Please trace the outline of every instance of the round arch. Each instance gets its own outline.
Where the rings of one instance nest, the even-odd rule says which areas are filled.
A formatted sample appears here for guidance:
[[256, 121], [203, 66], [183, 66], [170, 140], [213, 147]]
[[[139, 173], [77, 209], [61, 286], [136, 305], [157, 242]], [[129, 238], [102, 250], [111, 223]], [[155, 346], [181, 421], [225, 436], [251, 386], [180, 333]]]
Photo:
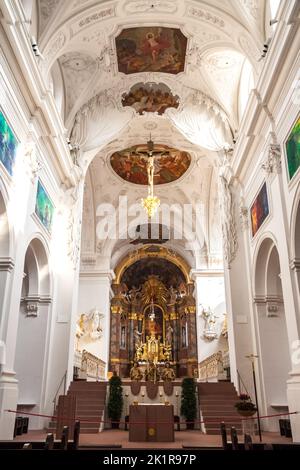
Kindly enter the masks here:
[[49, 250], [47, 242], [44, 238], [40, 233], [35, 233], [30, 236], [27, 243], [27, 247], [25, 251], [24, 260], [24, 266], [30, 269], [32, 274], [32, 288], [36, 290], [35, 294], [44, 295], [49, 296], [52, 290], [52, 282], [49, 265]]
[[254, 294], [255, 296], [259, 295], [263, 293], [265, 288], [264, 279], [265, 281], [266, 267], [266, 260], [267, 256], [273, 245], [277, 247], [277, 241], [274, 235], [270, 232], [265, 232], [258, 240], [254, 251], [253, 262], [253, 272], [252, 284], [254, 287]]
[[119, 284], [121, 280], [123, 274], [126, 269], [133, 264], [138, 261], [142, 259], [149, 258], [163, 258], [177, 266], [181, 270], [185, 277], [187, 283], [191, 283], [190, 272], [191, 269], [187, 262], [177, 253], [164, 247], [158, 247], [155, 245], [145, 245], [144, 247], [134, 252], [129, 254], [123, 258], [115, 268], [115, 279], [114, 283]]
[[[26, 407], [25, 411], [32, 411], [39, 414], [43, 408], [45, 386], [46, 376], [45, 371], [47, 366], [48, 356], [48, 350], [50, 327], [51, 302], [50, 291], [51, 286], [48, 262], [48, 252], [47, 245], [40, 234], [33, 234], [28, 241], [24, 257], [24, 272], [20, 303], [18, 323], [16, 352], [14, 365], [19, 383], [19, 403], [31, 403], [30, 408]], [[41, 426], [40, 418], [36, 417], [32, 417], [30, 424], [30, 429], [36, 429]], [[40, 339], [37, 341], [32, 341], [33, 336]]]
[[[261, 382], [263, 414], [274, 414], [274, 403], [287, 403], [286, 388], [286, 384], [291, 365], [290, 360], [289, 345], [284, 302], [281, 281], [281, 270], [279, 253], [276, 242], [272, 234], [264, 234], [256, 248], [254, 263], [254, 289], [255, 311], [255, 328], [258, 342], [259, 371]], [[277, 421], [273, 417], [264, 425], [266, 430], [271, 431], [276, 431], [277, 427]]]

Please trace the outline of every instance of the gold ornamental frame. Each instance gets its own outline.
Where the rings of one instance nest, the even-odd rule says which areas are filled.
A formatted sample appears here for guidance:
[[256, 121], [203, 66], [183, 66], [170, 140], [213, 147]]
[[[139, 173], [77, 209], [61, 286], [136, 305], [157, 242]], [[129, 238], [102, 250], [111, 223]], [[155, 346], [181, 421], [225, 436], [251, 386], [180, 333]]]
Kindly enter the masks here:
[[165, 247], [154, 245], [148, 244], [137, 250], [126, 255], [118, 264], [115, 269], [115, 277], [114, 284], [120, 284], [122, 276], [127, 268], [136, 262], [146, 258], [161, 258], [166, 260], [172, 263], [178, 267], [184, 275], [186, 283], [191, 283], [193, 282], [190, 277], [190, 267], [183, 257], [173, 250]]

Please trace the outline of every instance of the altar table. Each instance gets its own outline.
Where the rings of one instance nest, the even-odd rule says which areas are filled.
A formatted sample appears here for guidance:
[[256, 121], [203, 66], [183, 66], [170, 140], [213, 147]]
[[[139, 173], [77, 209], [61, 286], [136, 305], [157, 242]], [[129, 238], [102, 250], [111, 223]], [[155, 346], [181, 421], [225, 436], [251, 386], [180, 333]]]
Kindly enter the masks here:
[[146, 441], [147, 442], [174, 442], [174, 412], [173, 405], [157, 404], [139, 404], [137, 405], [131, 405], [129, 409], [129, 441], [134, 442]]

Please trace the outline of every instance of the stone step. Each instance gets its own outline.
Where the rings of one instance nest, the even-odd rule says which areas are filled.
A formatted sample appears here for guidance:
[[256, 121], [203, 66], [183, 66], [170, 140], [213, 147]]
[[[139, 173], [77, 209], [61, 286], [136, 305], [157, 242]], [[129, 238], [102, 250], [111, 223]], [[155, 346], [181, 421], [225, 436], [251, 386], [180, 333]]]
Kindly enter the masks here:
[[72, 390], [67, 393], [69, 395], [80, 397], [84, 397], [88, 396], [93, 397], [103, 397], [106, 395], [106, 391], [100, 391], [88, 390], [80, 391], [76, 390]]
[[232, 406], [230, 403], [213, 403], [215, 404], [207, 403], [201, 403], [200, 401], [200, 405], [201, 409], [204, 409], [211, 410], [223, 408], [229, 410], [234, 410], [236, 409], [233, 404]]
[[220, 434], [220, 424], [215, 421], [225, 421], [227, 430], [230, 434], [230, 429], [232, 426], [236, 427], [238, 433], [241, 433], [242, 426], [241, 421], [234, 405], [238, 400], [238, 396], [234, 386], [231, 382], [217, 382], [213, 383], [198, 383], [198, 391], [199, 403], [203, 418], [207, 434]]
[[85, 394], [83, 393], [100, 394], [105, 394], [106, 392], [106, 388], [96, 388], [98, 389], [92, 388], [86, 388], [82, 389], [70, 388], [68, 392], [68, 393]]
[[[67, 393], [76, 397], [76, 418], [81, 421], [81, 433], [98, 433], [100, 427], [105, 405], [106, 398], [107, 382], [97, 382], [77, 381], [73, 381], [70, 385], [69, 389]], [[53, 431], [56, 427], [56, 418], [49, 423], [49, 428]]]
[[228, 394], [236, 394], [236, 392], [235, 388], [233, 384], [229, 382], [218, 382], [214, 383], [200, 383], [198, 384], [198, 388], [199, 394], [203, 395]]
[[238, 398], [237, 395], [216, 395], [212, 396], [206, 395], [201, 395], [200, 393], [200, 400], [210, 401], [223, 400], [230, 401], [228, 400], [233, 400], [237, 401]]
[[77, 397], [77, 408], [81, 406], [91, 405], [95, 407], [98, 406], [103, 406], [105, 405], [105, 401], [103, 399], [99, 400], [92, 399], [88, 400], [88, 398], [86, 399], [78, 399]]
[[90, 411], [96, 413], [100, 412], [99, 411], [104, 409], [104, 404], [100, 405], [98, 404], [96, 405], [87, 403], [85, 404], [79, 404], [76, 409], [76, 414], [80, 413], [78, 412]]
[[199, 401], [200, 405], [204, 405], [211, 406], [227, 404], [230, 406], [234, 407], [235, 403], [238, 401], [237, 398], [234, 400], [228, 400], [224, 399], [214, 400], [204, 400], [202, 399]]
[[[227, 416], [238, 418], [239, 417], [238, 413], [234, 410], [227, 409], [223, 409], [221, 410], [209, 410], [209, 416], [213, 417], [217, 417], [216, 416], [221, 418], [222, 416], [226, 417]], [[206, 410], [203, 410], [202, 408], [202, 413], [207, 414]], [[221, 413], [223, 414], [220, 414]]]
[[107, 384], [106, 383], [96, 382], [90, 382], [86, 383], [82, 383], [78, 384], [71, 383], [69, 389], [76, 390], [84, 390], [88, 389], [92, 390], [105, 389], [107, 388]]
[[99, 427], [95, 427], [93, 428], [81, 428], [80, 433], [83, 434], [94, 434], [99, 433]]
[[[95, 410], [91, 409], [82, 409], [78, 410], [77, 408], [76, 417], [87, 416], [95, 416]], [[101, 408], [96, 410], [96, 414], [98, 415], [103, 412], [104, 408]]]

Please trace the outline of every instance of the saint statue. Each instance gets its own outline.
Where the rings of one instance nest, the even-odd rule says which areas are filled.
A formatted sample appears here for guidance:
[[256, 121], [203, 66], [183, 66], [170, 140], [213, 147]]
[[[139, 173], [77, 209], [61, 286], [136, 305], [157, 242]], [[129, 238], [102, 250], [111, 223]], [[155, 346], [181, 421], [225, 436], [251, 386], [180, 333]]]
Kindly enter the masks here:
[[173, 331], [173, 329], [171, 325], [170, 324], [167, 328], [166, 336], [166, 340], [167, 344], [172, 345]]
[[165, 367], [162, 372], [161, 377], [163, 381], [171, 381], [175, 379], [175, 375], [174, 370], [170, 367], [170, 363], [168, 362], [166, 362]]
[[137, 325], [134, 329], [133, 335], [134, 337], [134, 343], [136, 350], [138, 346], [139, 344], [140, 346], [141, 340], [142, 333], [138, 331], [140, 330], [138, 328]]
[[135, 381], [139, 381], [142, 380], [143, 376], [142, 372], [139, 367], [137, 362], [136, 361], [130, 371], [130, 376], [131, 380]]
[[141, 342], [136, 345], [136, 350], [135, 357], [137, 361], [139, 361], [143, 360], [144, 350], [143, 344]]
[[157, 374], [156, 367], [153, 361], [151, 361], [150, 360], [149, 365], [148, 369], [145, 372], [145, 379], [148, 381], [156, 382], [157, 378]]
[[170, 296], [170, 305], [172, 305], [176, 303], [177, 297], [177, 289], [172, 286], [171, 286], [169, 290]]

